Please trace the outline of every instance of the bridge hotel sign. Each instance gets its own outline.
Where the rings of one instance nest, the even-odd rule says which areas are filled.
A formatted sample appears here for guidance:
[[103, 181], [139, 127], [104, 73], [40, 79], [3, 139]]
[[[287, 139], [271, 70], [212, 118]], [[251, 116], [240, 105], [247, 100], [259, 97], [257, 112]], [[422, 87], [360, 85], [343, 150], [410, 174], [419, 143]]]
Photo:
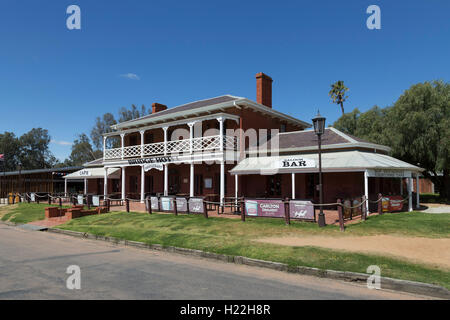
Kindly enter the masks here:
[[152, 169], [156, 169], [160, 171], [164, 170], [164, 164], [172, 162], [178, 159], [178, 157], [168, 156], [161, 156], [163, 157], [146, 158], [136, 159], [132, 159], [128, 160], [128, 164], [131, 165], [143, 165], [145, 171], [148, 171]]

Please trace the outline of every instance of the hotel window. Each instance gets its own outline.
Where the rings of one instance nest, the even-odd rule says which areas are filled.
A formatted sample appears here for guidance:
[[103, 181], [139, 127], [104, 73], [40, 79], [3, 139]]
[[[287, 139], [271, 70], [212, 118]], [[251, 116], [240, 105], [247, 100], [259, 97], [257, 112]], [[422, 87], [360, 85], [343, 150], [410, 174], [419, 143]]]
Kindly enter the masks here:
[[280, 196], [281, 196], [281, 176], [279, 175], [274, 175], [272, 176], [268, 176], [267, 179], [267, 194], [269, 197]]

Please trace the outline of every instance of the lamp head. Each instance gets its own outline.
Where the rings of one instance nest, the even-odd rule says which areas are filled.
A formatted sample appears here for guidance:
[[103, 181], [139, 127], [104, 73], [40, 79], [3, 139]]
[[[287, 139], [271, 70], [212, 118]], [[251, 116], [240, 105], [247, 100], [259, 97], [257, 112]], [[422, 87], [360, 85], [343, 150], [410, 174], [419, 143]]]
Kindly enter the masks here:
[[319, 110], [318, 113], [315, 118], [312, 119], [314, 127], [314, 132], [315, 130], [316, 135], [322, 135], [324, 132], [325, 128], [325, 124], [326, 118], [321, 116]]

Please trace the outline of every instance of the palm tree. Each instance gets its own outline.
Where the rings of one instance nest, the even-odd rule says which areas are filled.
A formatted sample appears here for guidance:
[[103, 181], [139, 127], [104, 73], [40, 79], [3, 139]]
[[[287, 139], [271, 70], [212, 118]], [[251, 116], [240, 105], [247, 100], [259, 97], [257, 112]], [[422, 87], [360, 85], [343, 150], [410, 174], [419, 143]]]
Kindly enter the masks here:
[[340, 80], [335, 83], [331, 85], [331, 89], [328, 95], [332, 98], [333, 102], [341, 106], [342, 114], [345, 115], [344, 111], [343, 102], [345, 102], [348, 97], [348, 96], [345, 95], [346, 93], [349, 89], [344, 85], [344, 81]]

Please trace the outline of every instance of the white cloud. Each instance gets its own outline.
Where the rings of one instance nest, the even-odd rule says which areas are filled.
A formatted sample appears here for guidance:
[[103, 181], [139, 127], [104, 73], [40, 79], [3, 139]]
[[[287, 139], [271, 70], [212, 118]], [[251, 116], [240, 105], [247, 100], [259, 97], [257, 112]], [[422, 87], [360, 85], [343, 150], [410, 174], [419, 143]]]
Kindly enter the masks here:
[[64, 146], [71, 146], [72, 144], [72, 142], [62, 141], [54, 140], [49, 141], [54, 144], [56, 144]]
[[137, 74], [131, 73], [127, 73], [125, 74], [121, 74], [120, 77], [126, 78], [132, 80], [140, 80], [140, 78]]

